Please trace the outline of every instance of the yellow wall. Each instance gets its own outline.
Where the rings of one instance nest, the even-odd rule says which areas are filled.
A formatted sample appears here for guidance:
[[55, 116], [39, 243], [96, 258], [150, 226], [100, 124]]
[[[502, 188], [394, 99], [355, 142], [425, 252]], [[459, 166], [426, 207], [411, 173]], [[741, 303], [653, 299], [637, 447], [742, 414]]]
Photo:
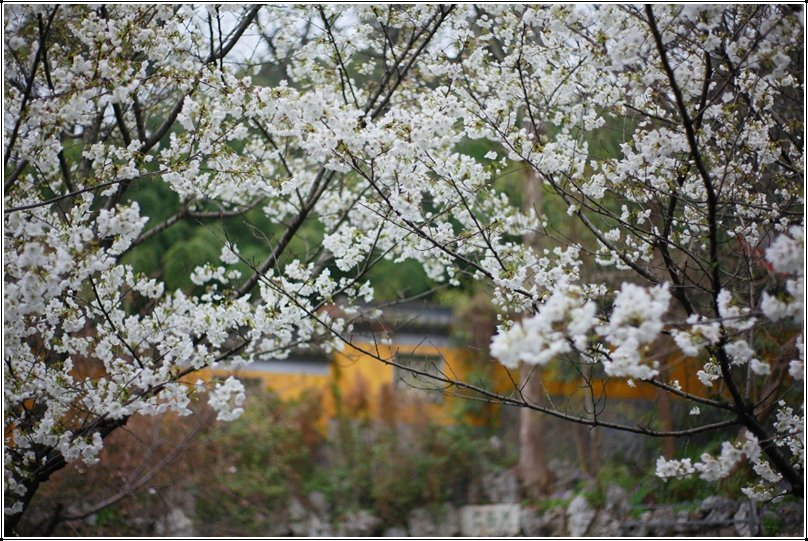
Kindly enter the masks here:
[[[513, 391], [513, 381], [518, 382], [519, 374], [515, 371], [509, 372], [495, 361], [475, 361], [469, 349], [457, 347], [437, 347], [425, 344], [416, 346], [400, 345], [387, 346], [361, 343], [356, 348], [348, 346], [342, 351], [333, 354], [328, 371], [321, 374], [298, 374], [245, 369], [236, 371], [235, 375], [245, 381], [260, 381], [262, 386], [275, 392], [283, 401], [299, 397], [304, 390], [318, 391], [322, 397], [323, 421], [342, 415], [354, 418], [367, 418], [389, 422], [414, 422], [428, 419], [443, 424], [451, 423], [460, 401], [468, 400], [455, 395], [462, 391], [449, 387], [445, 393], [432, 391], [427, 396], [395, 381], [395, 367], [381, 362], [373, 356], [386, 359], [401, 355], [433, 356], [443, 358], [443, 371], [449, 378], [475, 383], [473, 375], [484, 381], [491, 390], [507, 395]], [[654, 400], [658, 395], [658, 389], [639, 380], [633, 388], [623, 380], [594, 380], [595, 392], [613, 399], [639, 399]], [[545, 392], [552, 396], [583, 396], [587, 391], [580, 378], [565, 381], [559, 376], [558, 369], [551, 364], [538, 370]], [[672, 356], [663, 368], [666, 380], [678, 380], [684, 390], [698, 394], [701, 388], [696, 379], [695, 372], [686, 358]], [[475, 415], [465, 415], [468, 422], [478, 425], [493, 421], [498, 406], [487, 405], [485, 410]], [[202, 376], [206, 379], [213, 375], [222, 376], [234, 373], [218, 370]]]
[[[384, 359], [393, 358], [396, 354], [440, 357], [443, 361], [443, 370], [448, 376], [454, 374], [462, 380], [467, 374], [468, 368], [463, 350], [459, 348], [438, 348], [429, 345], [409, 346], [404, 345], [380, 346], [369, 344], [357, 344], [359, 349], [348, 347], [335, 355], [332, 364], [332, 375], [336, 390], [341, 399], [342, 413], [351, 416], [365, 416], [390, 422], [398, 421], [413, 422], [425, 416], [436, 422], [447, 423], [451, 421], [451, 409], [457, 399], [432, 390], [427, 398], [417, 390], [395, 381], [396, 367], [380, 362], [374, 355]], [[337, 404], [332, 402], [330, 411], [326, 410], [327, 415], [336, 414]], [[430, 389], [435, 387], [430, 381]]]

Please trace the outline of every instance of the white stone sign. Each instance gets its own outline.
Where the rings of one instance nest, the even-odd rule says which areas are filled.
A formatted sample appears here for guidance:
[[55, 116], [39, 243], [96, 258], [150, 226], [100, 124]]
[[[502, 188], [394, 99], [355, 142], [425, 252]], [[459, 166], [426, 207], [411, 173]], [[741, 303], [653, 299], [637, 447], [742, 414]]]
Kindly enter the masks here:
[[491, 505], [473, 505], [463, 506], [460, 510], [461, 534], [466, 537], [481, 537], [514, 536], [520, 534], [520, 506], [516, 504], [493, 504]]

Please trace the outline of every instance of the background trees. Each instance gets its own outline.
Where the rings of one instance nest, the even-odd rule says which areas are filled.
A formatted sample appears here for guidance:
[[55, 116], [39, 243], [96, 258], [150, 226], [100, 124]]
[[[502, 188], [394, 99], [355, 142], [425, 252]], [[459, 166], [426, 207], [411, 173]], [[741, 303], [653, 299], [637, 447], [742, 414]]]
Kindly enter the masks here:
[[[428, 279], [454, 286], [485, 283], [503, 316], [491, 351], [506, 367], [563, 362], [589, 382], [589, 406], [575, 413], [521, 393], [497, 394], [447, 375], [438, 376], [451, 390], [543, 412], [577, 422], [657, 436], [691, 434], [727, 427], [744, 428], [736, 443], [728, 442], [719, 458], [659, 462], [659, 474], [719, 478], [741, 459], [750, 460], [762, 480], [748, 495], [802, 494], [802, 436], [803, 318], [803, 28], [795, 11], [779, 6], [626, 8], [429, 6], [373, 7], [14, 6], [6, 11], [4, 191], [4, 365], [6, 504], [11, 529], [41, 482], [70, 460], [94, 461], [105, 437], [133, 416], [188, 411], [189, 400], [206, 390], [188, 377], [206, 365], [247, 363], [258, 353], [284, 357], [294, 346], [347, 347], [355, 318], [370, 316], [362, 305], [374, 298], [373, 267], [418, 264]], [[661, 430], [611, 420], [596, 378], [602, 375], [657, 387], [693, 402], [694, 412], [714, 409], [719, 420]], [[238, 416], [245, 395], [238, 380], [229, 379], [206, 391], [221, 420]], [[685, 389], [664, 376], [669, 352], [676, 349], [697, 365], [704, 389]], [[542, 208], [526, 206], [503, 176], [529, 167], [544, 191]]]

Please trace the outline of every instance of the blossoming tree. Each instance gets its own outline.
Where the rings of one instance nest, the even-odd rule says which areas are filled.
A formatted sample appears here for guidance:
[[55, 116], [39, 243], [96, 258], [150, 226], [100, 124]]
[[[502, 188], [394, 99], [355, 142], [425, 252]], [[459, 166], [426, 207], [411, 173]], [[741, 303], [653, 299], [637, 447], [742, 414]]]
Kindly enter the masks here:
[[[133, 415], [188, 414], [192, 395], [206, 392], [222, 421], [240, 415], [245, 390], [234, 377], [207, 389], [194, 384], [193, 373], [205, 367], [248, 363], [259, 354], [281, 358], [300, 344], [337, 349], [351, 344], [352, 321], [374, 295], [366, 273], [379, 261], [417, 260], [432, 279], [455, 285], [465, 276], [489, 284], [503, 315], [490, 351], [505, 367], [561, 361], [669, 392], [722, 419], [665, 430], [614, 422], [600, 408], [576, 414], [513, 392], [501, 395], [445, 374], [423, 373], [449, 388], [581, 423], [656, 436], [682, 436], [737, 426], [743, 435], [725, 443], [720, 456], [658, 462], [658, 475], [721, 479], [742, 459], [750, 461], [760, 481], [743, 490], [754, 499], [803, 492], [803, 162], [803, 26], [797, 11], [779, 6], [577, 7], [477, 6], [15, 6], [4, 11], [4, 381], [5, 505], [9, 534], [40, 484], [69, 461], [95, 462], [107, 436]], [[190, 287], [167, 289], [160, 265], [138, 273], [131, 262], [139, 247], [185, 223], [237, 220], [258, 211], [270, 224], [260, 257], [247, 256], [223, 233], [216, 257], [189, 270]], [[524, 209], [501, 190], [497, 178], [513, 167], [526, 167], [584, 232], [574, 239], [563, 236], [540, 209]], [[697, 364], [703, 389], [695, 392], [665, 378], [658, 346], [667, 340]], [[173, 213], [159, 218], [132, 195], [143, 185], [167, 188]], [[304, 251], [291, 248], [304, 229], [313, 227], [322, 233], [320, 242]], [[482, 139], [492, 150], [480, 158], [465, 152], [468, 141]], [[596, 143], [605, 132], [622, 141], [612, 153]], [[540, 235], [542, 252], [522, 241], [524, 234]], [[275, 81], [259, 77], [262, 69], [275, 69]], [[372, 350], [380, 362], [396, 363]]]

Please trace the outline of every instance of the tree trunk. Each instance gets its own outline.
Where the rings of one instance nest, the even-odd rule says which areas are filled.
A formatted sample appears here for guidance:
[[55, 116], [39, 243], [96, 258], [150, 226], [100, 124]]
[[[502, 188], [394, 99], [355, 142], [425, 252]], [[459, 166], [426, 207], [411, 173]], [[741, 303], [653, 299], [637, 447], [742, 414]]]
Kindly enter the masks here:
[[[601, 465], [601, 447], [600, 428], [593, 426], [587, 427], [579, 426], [580, 430], [587, 443], [586, 448], [588, 452], [582, 456], [581, 464], [582, 470], [592, 477], [597, 476]], [[597, 391], [593, 390], [587, 389], [584, 392], [584, 411], [589, 412], [594, 420], [596, 406], [592, 393]], [[591, 382], [591, 366], [587, 365], [582, 367], [582, 372], [586, 381]]]
[[[526, 495], [531, 498], [536, 499], [550, 492], [554, 478], [547, 464], [544, 445], [544, 421], [542, 414], [526, 408], [521, 408], [519, 416], [519, 457], [517, 473]], [[537, 214], [541, 214], [542, 200], [542, 186], [533, 169], [529, 167], [523, 183], [523, 208], [527, 212], [534, 208]], [[525, 397], [531, 401], [539, 401], [542, 389], [540, 371], [537, 367], [521, 363], [520, 368], [520, 386]], [[524, 243], [538, 249], [539, 243], [537, 232], [531, 232], [524, 235]], [[528, 123], [526, 129], [533, 129]]]
[[[675, 429], [672, 410], [670, 394], [661, 389], [657, 392], [658, 398], [658, 407], [661, 431], [671, 431]], [[672, 459], [676, 453], [676, 442], [674, 437], [664, 437], [662, 440], [662, 450], [663, 456], [667, 459]]]
[[[517, 473], [522, 485], [525, 495], [533, 499], [537, 499], [549, 493], [552, 487], [554, 477], [547, 464], [544, 446], [544, 420], [541, 413], [525, 408], [521, 408], [519, 414], [519, 457], [517, 469]], [[541, 392], [541, 381], [538, 371], [532, 366], [522, 363], [520, 370], [520, 383], [524, 396], [531, 401], [537, 401]]]

